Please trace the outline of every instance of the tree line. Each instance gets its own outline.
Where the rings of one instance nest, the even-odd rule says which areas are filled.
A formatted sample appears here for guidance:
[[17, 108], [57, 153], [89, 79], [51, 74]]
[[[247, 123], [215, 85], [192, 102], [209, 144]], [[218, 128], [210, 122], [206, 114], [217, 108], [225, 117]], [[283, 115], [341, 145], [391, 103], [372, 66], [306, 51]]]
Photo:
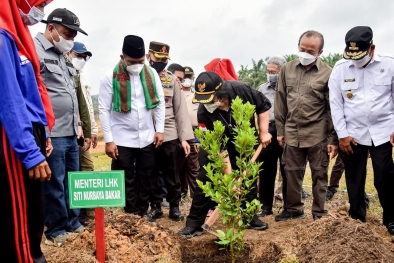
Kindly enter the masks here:
[[[259, 86], [267, 81], [266, 73], [267, 67], [267, 61], [269, 58], [268, 56], [267, 58], [258, 60], [257, 62], [252, 58], [252, 67], [250, 68], [247, 66], [241, 65], [241, 69], [238, 72], [238, 80], [247, 83], [254, 88], [258, 88]], [[330, 53], [326, 56], [321, 56], [320, 59], [331, 67], [334, 67], [335, 63], [342, 58], [342, 54], [338, 53], [332, 54]], [[292, 54], [288, 55], [284, 55], [284, 57], [288, 62], [298, 58], [297, 54]]]

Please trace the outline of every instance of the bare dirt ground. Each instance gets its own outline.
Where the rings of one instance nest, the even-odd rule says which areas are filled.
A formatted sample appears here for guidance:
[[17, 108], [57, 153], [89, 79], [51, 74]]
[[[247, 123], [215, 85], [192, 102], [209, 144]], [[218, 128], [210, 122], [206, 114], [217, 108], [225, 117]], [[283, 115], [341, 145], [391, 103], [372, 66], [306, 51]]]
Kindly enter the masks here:
[[[363, 223], [350, 219], [347, 215], [345, 205], [345, 194], [338, 193], [333, 200], [327, 203], [328, 215], [317, 221], [313, 221], [309, 210], [311, 205], [311, 197], [305, 201], [307, 218], [300, 220], [291, 220], [283, 222], [275, 222], [274, 215], [263, 218], [270, 226], [267, 231], [259, 231], [247, 230], [245, 250], [238, 262], [276, 262], [280, 263], [311, 262], [341, 262], [345, 263], [368, 262], [394, 262], [394, 238], [387, 234], [387, 230], [376, 216], [366, 218], [369, 223]], [[121, 209], [106, 209], [105, 222], [107, 258], [107, 262], [192, 262], [197, 263], [201, 262], [210, 263], [229, 262], [229, 257], [226, 251], [219, 251], [219, 247], [215, 243], [216, 237], [207, 233], [195, 238], [189, 239], [178, 236], [177, 232], [184, 227], [185, 222], [174, 222], [168, 218], [168, 210], [163, 209], [166, 216], [155, 223], [150, 223], [135, 216], [124, 214]], [[84, 233], [79, 235], [72, 235], [62, 247], [42, 246], [48, 262], [96, 262], [94, 257], [95, 253], [94, 221], [92, 220]], [[181, 205], [181, 211], [187, 216], [191, 202], [183, 201]], [[220, 220], [212, 228], [217, 229], [222, 228]], [[275, 214], [279, 211], [281, 203], [277, 202]]]

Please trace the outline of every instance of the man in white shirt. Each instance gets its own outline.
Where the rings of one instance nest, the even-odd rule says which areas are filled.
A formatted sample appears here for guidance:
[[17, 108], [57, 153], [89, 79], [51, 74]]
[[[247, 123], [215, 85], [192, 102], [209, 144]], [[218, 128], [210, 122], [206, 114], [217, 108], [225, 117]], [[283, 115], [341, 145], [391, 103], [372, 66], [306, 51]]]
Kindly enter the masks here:
[[[151, 188], [150, 178], [154, 165], [155, 148], [159, 147], [163, 141], [165, 110], [163, 90], [160, 79], [155, 70], [145, 64], [145, 51], [143, 39], [137, 36], [129, 35], [124, 40], [121, 58], [115, 68], [103, 76], [100, 83], [99, 104], [100, 117], [106, 148], [106, 153], [112, 160], [111, 170], [125, 170], [126, 203], [125, 212], [145, 216], [151, 221], [153, 220], [147, 213]], [[152, 116], [154, 114], [155, 124]], [[133, 172], [136, 167], [136, 174]]]
[[369, 150], [372, 161], [374, 173], [374, 183], [377, 190], [380, 202], [383, 208], [383, 223], [387, 228], [390, 234], [394, 235], [394, 193], [392, 189], [394, 185], [394, 168], [392, 156], [392, 149], [394, 142], [394, 56], [377, 54], [373, 42], [373, 33], [370, 27], [358, 26], [348, 31], [345, 38], [346, 46], [343, 56], [344, 58], [336, 63], [329, 80], [330, 101], [333, 123], [339, 138], [340, 155], [345, 165], [345, 175], [350, 205], [349, 213], [351, 217], [365, 222], [366, 210], [366, 204], [364, 200], [364, 193], [366, 177], [366, 166]]

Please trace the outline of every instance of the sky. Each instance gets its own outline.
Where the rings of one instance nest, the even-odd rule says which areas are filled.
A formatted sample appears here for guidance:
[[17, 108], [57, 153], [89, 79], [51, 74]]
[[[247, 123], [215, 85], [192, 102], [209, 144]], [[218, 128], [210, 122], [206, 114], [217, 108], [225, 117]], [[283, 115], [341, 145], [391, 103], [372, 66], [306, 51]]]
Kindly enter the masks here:
[[[86, 31], [89, 37], [79, 33], [74, 40], [84, 43], [93, 56], [86, 65], [84, 71], [91, 83], [93, 94], [98, 94], [101, 76], [106, 72], [113, 69], [120, 58], [123, 40], [126, 35], [138, 35], [144, 39], [146, 52], [150, 41], [158, 41], [170, 45], [170, 62], [192, 67], [197, 74], [204, 71], [204, 66], [215, 58], [230, 58], [237, 72], [242, 65], [251, 67], [252, 59], [257, 60], [274, 55], [282, 55], [298, 53], [298, 37], [307, 30], [316, 30], [322, 33], [325, 39], [324, 55], [331, 53], [342, 53], [345, 46], [344, 39], [348, 30], [355, 26], [363, 25], [372, 27], [377, 52], [392, 53], [394, 38], [393, 26], [394, 20], [392, 13], [394, 9], [394, 0], [276, 0], [169, 0], [162, 1], [152, 0], [55, 0], [45, 8], [46, 18], [55, 8], [67, 8], [79, 17], [82, 29]], [[45, 25], [41, 23], [29, 28], [33, 36], [45, 30]]]

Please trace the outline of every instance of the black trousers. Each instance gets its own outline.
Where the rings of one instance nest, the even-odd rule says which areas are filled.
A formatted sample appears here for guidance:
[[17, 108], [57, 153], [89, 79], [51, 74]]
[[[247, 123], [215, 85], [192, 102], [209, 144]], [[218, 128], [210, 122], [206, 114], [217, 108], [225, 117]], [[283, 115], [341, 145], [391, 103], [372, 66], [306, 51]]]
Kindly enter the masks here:
[[178, 170], [179, 168], [178, 159], [180, 152], [180, 143], [178, 139], [165, 142], [160, 146], [156, 149], [155, 158], [155, 168], [151, 180], [152, 187], [150, 200], [151, 204], [160, 204], [163, 200], [163, 193], [162, 186], [160, 183], [160, 178], [159, 169], [161, 168], [162, 173], [162, 177], [164, 180], [165, 187], [167, 190], [166, 200], [170, 203], [171, 206], [178, 206], [181, 199], [181, 183], [179, 174]]
[[[209, 209], [216, 206], [215, 202], [214, 202], [208, 197], [205, 194], [197, 184], [192, 202], [189, 215], [187, 217], [186, 226], [195, 227], [200, 227], [204, 222]], [[202, 149], [200, 149], [199, 154], [199, 160], [200, 166], [198, 179], [204, 183], [211, 180], [206, 176], [207, 173], [203, 166], [207, 164], [209, 161], [207, 153]], [[230, 142], [227, 149], [232, 167], [232, 169], [237, 170], [236, 159], [237, 153], [234, 146], [232, 142]], [[257, 180], [253, 183], [253, 188], [246, 197], [249, 202], [257, 198]]]
[[259, 198], [262, 205], [262, 209], [268, 211], [272, 210], [273, 202], [274, 198], [275, 182], [277, 173], [278, 165], [278, 160], [280, 160], [280, 164], [279, 166], [283, 181], [282, 193], [284, 202], [284, 207], [286, 207], [287, 179], [285, 174], [284, 167], [281, 161], [282, 159], [283, 148], [279, 144], [277, 140], [277, 131], [275, 125], [270, 125], [269, 130], [272, 136], [272, 142], [264, 149], [262, 149], [259, 159], [262, 163], [260, 168], [261, 170], [259, 174]]
[[[0, 122], [0, 208], [1, 212], [0, 221], [0, 253], [6, 257], [5, 262], [17, 262], [21, 263], [30, 262], [42, 263], [46, 262], [45, 258], [41, 250], [40, 245], [44, 230], [45, 210], [43, 182], [33, 180], [28, 177], [28, 172], [17, 158], [10, 145], [4, 130]], [[37, 144], [44, 156], [46, 142], [44, 126], [33, 124], [33, 134]]]
[[152, 174], [154, 166], [154, 159], [155, 147], [153, 143], [143, 148], [134, 148], [119, 146], [117, 146], [119, 155], [118, 155], [116, 160], [112, 160], [111, 170], [125, 170], [125, 179], [126, 201], [125, 212], [140, 215], [146, 215], [149, 205], [149, 198], [151, 190], [151, 185], [150, 178]]
[[349, 155], [340, 150], [340, 155], [345, 165], [345, 174], [346, 182], [350, 205], [350, 209], [349, 213], [352, 218], [365, 221], [366, 211], [366, 206], [364, 194], [366, 178], [366, 170], [368, 155], [368, 150], [370, 152], [374, 174], [374, 184], [378, 194], [379, 200], [383, 209], [383, 224], [386, 225], [389, 223], [394, 222], [394, 193], [393, 189], [394, 185], [394, 166], [392, 156], [392, 145], [388, 142], [378, 146], [368, 146], [357, 144], [356, 146], [352, 145], [353, 154]]

